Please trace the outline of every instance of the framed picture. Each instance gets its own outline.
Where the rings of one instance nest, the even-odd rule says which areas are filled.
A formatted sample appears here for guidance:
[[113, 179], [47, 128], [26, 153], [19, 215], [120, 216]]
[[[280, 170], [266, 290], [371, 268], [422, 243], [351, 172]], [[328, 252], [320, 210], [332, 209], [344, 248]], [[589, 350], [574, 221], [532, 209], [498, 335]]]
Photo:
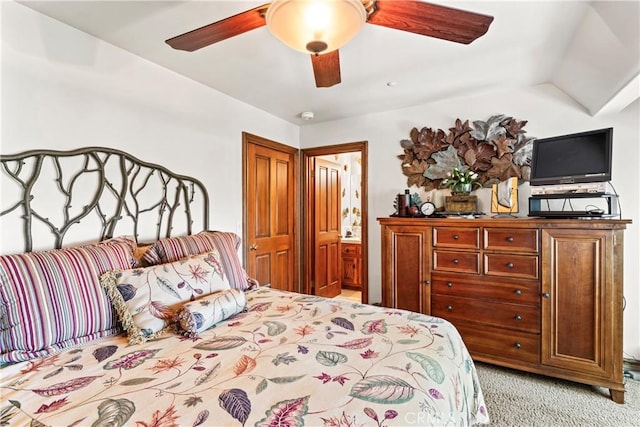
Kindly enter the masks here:
[[518, 212], [518, 177], [513, 177], [492, 186], [491, 212], [498, 214], [513, 214]]

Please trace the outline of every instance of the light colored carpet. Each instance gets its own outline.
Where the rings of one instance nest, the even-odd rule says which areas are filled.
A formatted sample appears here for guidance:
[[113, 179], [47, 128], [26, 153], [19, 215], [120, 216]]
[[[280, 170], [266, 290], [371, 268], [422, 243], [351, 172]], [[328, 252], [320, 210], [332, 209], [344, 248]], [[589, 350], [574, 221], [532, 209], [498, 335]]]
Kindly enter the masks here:
[[526, 373], [481, 363], [476, 363], [481, 386], [491, 421], [491, 426], [610, 426], [620, 427], [633, 426], [640, 426], [640, 382], [626, 379], [625, 404], [617, 404], [610, 399], [608, 389], [575, 383], [558, 379]]

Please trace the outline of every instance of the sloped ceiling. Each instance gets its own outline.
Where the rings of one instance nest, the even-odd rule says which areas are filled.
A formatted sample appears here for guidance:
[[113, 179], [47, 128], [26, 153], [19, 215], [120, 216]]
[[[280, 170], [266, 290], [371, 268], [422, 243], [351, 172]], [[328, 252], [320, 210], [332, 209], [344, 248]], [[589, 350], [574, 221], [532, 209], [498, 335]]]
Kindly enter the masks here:
[[498, 1], [434, 2], [495, 16], [487, 34], [467, 46], [372, 25], [368, 25], [340, 51], [342, 83], [330, 88], [315, 88], [309, 56], [292, 50], [275, 39], [266, 28], [260, 28], [193, 52], [176, 51], [164, 43], [166, 39], [262, 4], [258, 1], [36, 1], [25, 0], [21, 4], [258, 108], [298, 125], [307, 123], [299, 117], [302, 111], [314, 111], [316, 122], [393, 109], [510, 86], [518, 87], [552, 83], [576, 100], [592, 115], [614, 113], [623, 109], [639, 96], [640, 51], [639, 47], [640, 3], [635, 1], [607, 1], [590, 3], [581, 1]]

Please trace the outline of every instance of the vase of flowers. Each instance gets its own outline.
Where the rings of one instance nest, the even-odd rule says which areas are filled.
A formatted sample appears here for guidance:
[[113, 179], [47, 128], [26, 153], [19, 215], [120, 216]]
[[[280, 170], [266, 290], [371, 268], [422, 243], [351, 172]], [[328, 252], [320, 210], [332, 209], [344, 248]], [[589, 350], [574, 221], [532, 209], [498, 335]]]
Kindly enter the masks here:
[[442, 184], [451, 190], [452, 195], [469, 195], [473, 189], [474, 185], [480, 187], [480, 184], [478, 183], [479, 177], [477, 173], [472, 171], [469, 169], [461, 169], [456, 167], [449, 173], [447, 173], [448, 178], [443, 180]]

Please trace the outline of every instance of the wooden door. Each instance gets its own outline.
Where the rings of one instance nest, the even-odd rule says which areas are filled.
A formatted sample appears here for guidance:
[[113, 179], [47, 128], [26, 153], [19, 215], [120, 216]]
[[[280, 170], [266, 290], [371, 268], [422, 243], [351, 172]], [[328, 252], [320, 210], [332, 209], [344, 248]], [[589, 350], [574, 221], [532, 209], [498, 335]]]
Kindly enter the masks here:
[[386, 307], [398, 308], [426, 314], [430, 314], [431, 305], [429, 284], [430, 270], [430, 255], [429, 238], [430, 228], [425, 226], [382, 225], [382, 305]]
[[341, 198], [340, 165], [320, 158], [316, 158], [314, 169], [314, 227], [315, 243], [314, 247], [315, 257], [314, 276], [315, 294], [324, 297], [335, 297], [341, 293], [341, 253], [340, 249], [341, 229], [341, 211], [340, 202]]
[[297, 149], [244, 133], [245, 149], [245, 200], [244, 204], [245, 220], [245, 252], [246, 268], [249, 275], [257, 279], [261, 285], [269, 284], [273, 288], [292, 291], [297, 290], [297, 274], [294, 235], [294, 209], [296, 197], [295, 181]]
[[591, 375], [609, 377], [619, 361], [612, 360], [613, 338], [617, 332], [610, 327], [614, 324], [612, 285], [607, 275], [613, 260], [606, 257], [613, 253], [611, 231], [601, 230], [545, 229], [542, 233], [542, 254], [543, 258], [542, 281], [543, 302], [542, 307], [542, 361], [544, 365], [583, 372]]

